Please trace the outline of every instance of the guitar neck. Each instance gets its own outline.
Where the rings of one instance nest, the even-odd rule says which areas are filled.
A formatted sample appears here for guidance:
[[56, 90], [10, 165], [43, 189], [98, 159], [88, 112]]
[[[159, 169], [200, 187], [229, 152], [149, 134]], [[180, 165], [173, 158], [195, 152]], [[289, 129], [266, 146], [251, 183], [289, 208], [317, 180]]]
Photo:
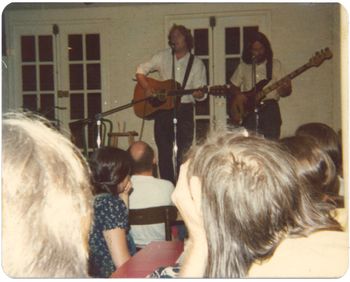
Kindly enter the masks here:
[[176, 96], [189, 95], [198, 90], [200, 90], [204, 92], [207, 92], [207, 87], [202, 87], [204, 88], [187, 89], [175, 89], [169, 90], [169, 91], [168, 95], [171, 96]]
[[308, 63], [307, 63], [292, 72], [276, 82], [265, 88], [257, 94], [257, 100], [260, 100], [264, 98], [267, 94], [276, 89], [280, 87], [286, 79], [292, 79], [299, 75], [311, 67], [312, 66]]

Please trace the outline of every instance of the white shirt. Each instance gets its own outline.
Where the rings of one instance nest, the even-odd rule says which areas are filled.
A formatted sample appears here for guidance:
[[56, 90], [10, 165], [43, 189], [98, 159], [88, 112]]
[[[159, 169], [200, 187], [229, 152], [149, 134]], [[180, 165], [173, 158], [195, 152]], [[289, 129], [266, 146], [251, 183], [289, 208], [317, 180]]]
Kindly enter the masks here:
[[[252, 65], [241, 62], [238, 66], [236, 70], [230, 80], [234, 86], [240, 87], [241, 91], [246, 92], [244, 91], [249, 91], [253, 88], [252, 81]], [[272, 80], [266, 85], [268, 86], [284, 77], [285, 74], [280, 61], [276, 59], [273, 59], [273, 63]], [[256, 65], [256, 83], [267, 78], [266, 71], [266, 61]], [[266, 95], [266, 97], [262, 100], [272, 99], [279, 100], [279, 96], [276, 90], [274, 90]]]
[[[129, 198], [129, 209], [138, 209], [169, 205], [173, 205], [171, 199], [171, 195], [174, 189], [174, 185], [170, 181], [161, 179], [154, 178], [153, 176], [149, 176], [133, 175], [131, 178], [132, 187], [134, 189]], [[132, 225], [130, 231], [136, 245], [146, 245], [152, 241], [165, 240], [165, 226], [162, 224], [142, 225]]]
[[[147, 75], [151, 72], [158, 71], [160, 76], [160, 80], [167, 80], [172, 79], [172, 61], [173, 59], [172, 50], [168, 48], [156, 54], [148, 61], [138, 66], [136, 72], [140, 74]], [[204, 86], [207, 84], [206, 73], [206, 69], [204, 63], [200, 59], [195, 56], [194, 58], [192, 67], [186, 84], [185, 89], [196, 89]], [[179, 59], [175, 58], [175, 80], [182, 85], [188, 62], [190, 57], [189, 51], [185, 56]], [[196, 103], [192, 95], [185, 95], [181, 97], [181, 103]], [[196, 99], [197, 101], [201, 101], [206, 99], [207, 95], [206, 93], [202, 99]]]

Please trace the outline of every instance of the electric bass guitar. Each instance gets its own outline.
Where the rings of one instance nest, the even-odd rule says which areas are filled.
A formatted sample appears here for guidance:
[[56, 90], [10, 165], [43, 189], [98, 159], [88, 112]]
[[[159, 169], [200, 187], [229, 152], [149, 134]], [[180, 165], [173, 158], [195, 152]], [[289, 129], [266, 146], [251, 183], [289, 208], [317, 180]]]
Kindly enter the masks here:
[[317, 67], [321, 65], [325, 60], [332, 58], [332, 53], [328, 47], [316, 53], [313, 57], [309, 59], [309, 62], [300, 67], [276, 82], [265, 88], [264, 87], [268, 81], [264, 80], [258, 82], [255, 89], [246, 92], [242, 92], [243, 95], [237, 95], [233, 97], [231, 107], [231, 119], [234, 124], [239, 125], [241, 124], [243, 120], [247, 115], [263, 105], [262, 100], [267, 94], [276, 89], [282, 86], [284, 82], [288, 79], [292, 79], [296, 77], [305, 71], [312, 67]]
[[153, 119], [158, 112], [162, 110], [172, 110], [179, 105], [181, 96], [186, 95], [191, 95], [195, 90], [200, 90], [204, 93], [207, 93], [216, 96], [224, 96], [228, 91], [228, 86], [213, 86], [211, 87], [205, 86], [201, 88], [193, 89], [180, 89], [181, 85], [177, 82], [173, 80], [158, 81], [158, 80], [146, 77], [147, 81], [151, 88], [152, 88], [156, 91], [152, 96], [148, 97], [145, 95], [145, 91], [138, 82], [135, 87], [133, 101], [132, 101], [135, 114], [139, 117], [145, 119]]

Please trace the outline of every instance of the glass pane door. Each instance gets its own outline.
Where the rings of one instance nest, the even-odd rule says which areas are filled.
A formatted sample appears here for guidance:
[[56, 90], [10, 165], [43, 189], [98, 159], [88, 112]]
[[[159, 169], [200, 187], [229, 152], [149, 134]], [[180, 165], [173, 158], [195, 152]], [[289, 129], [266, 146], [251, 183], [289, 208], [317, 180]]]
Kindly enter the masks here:
[[72, 34], [68, 33], [67, 36], [68, 67], [69, 79], [69, 85], [68, 89], [69, 93], [69, 118], [70, 122], [83, 119], [88, 119], [92, 121], [82, 125], [80, 132], [77, 132], [75, 137], [78, 146], [83, 147], [84, 145], [83, 140], [85, 133], [88, 136], [87, 141], [88, 147], [91, 148], [96, 147], [96, 125], [94, 121], [96, 115], [102, 112], [101, 101], [102, 84], [101, 83], [101, 65], [100, 42], [100, 34], [96, 33]]
[[59, 128], [59, 124], [55, 117], [55, 96], [56, 88], [54, 72], [55, 66], [53, 36], [52, 34], [32, 34], [28, 35], [20, 35], [20, 56], [21, 82], [22, 105], [23, 109], [35, 112], [40, 114], [52, 121]]
[[[14, 46], [16, 62], [15, 63], [14, 80], [21, 82], [14, 85], [11, 92], [16, 94], [12, 97], [13, 104], [28, 110], [36, 112], [46, 117], [66, 135], [71, 136], [70, 125], [72, 121], [92, 119], [98, 114], [102, 112], [102, 94], [106, 84], [102, 74], [102, 61], [106, 48], [102, 45], [103, 33], [106, 29], [104, 22], [72, 24], [62, 22], [50, 24], [44, 23], [15, 25], [14, 30]], [[96, 135], [93, 122], [85, 125], [73, 139], [81, 149], [86, 145], [90, 148], [96, 147]]]

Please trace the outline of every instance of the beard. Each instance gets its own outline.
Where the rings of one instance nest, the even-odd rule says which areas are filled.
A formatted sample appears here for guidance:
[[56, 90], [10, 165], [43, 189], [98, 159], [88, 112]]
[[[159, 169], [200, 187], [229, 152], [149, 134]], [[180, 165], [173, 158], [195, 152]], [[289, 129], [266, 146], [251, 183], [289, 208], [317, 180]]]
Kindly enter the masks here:
[[258, 55], [255, 57], [255, 61], [257, 64], [261, 64], [262, 63], [266, 60], [266, 57], [263, 53], [262, 55]]

